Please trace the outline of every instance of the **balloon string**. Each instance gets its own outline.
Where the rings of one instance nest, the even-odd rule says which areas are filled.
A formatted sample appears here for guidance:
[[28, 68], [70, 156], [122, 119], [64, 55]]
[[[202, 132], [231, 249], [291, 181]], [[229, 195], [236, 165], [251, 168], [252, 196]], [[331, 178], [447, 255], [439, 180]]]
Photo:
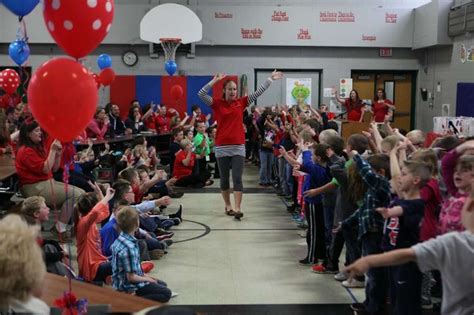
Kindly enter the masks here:
[[[66, 162], [64, 165], [63, 179], [66, 199], [64, 200], [68, 200], [68, 192], [69, 172], [69, 163]], [[71, 260], [72, 254], [71, 245], [72, 244], [68, 243], [68, 257], [69, 255], [68, 264], [69, 268], [72, 270]], [[68, 276], [68, 281], [69, 293], [72, 293], [72, 276], [70, 276], [69, 278]], [[72, 200], [76, 200], [74, 198], [74, 189], [72, 189]], [[67, 203], [65, 207], [69, 207], [69, 203]], [[74, 205], [71, 206], [73, 207], [72, 211], [74, 211]]]

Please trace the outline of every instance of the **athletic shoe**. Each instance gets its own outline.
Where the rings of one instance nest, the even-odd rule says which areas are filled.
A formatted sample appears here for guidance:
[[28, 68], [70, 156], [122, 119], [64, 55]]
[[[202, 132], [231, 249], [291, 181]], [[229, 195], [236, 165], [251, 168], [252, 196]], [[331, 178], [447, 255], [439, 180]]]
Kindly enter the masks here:
[[170, 218], [173, 222], [175, 226], [180, 224], [182, 221], [181, 219], [176, 217], [177, 218]]
[[328, 268], [321, 264], [317, 265], [313, 265], [312, 267], [312, 271], [319, 274], [334, 274], [338, 273], [338, 270], [333, 270]]
[[160, 235], [159, 234], [156, 238], [161, 241], [164, 240], [169, 239], [175, 234], [172, 232], [168, 232], [170, 233]]
[[422, 295], [421, 298], [421, 305], [422, 309], [426, 309], [428, 310], [433, 309], [433, 304], [431, 298], [431, 297]]
[[344, 281], [348, 279], [348, 274], [346, 272], [342, 271], [338, 273], [334, 276], [334, 278], [335, 280], [340, 281]]
[[184, 194], [183, 192], [173, 192], [169, 194], [169, 197], [174, 198], [172, 199], [177, 199], [181, 198]]
[[150, 259], [155, 260], [159, 260], [164, 254], [164, 250], [160, 249], [156, 249], [154, 250], [150, 250], [149, 253]]
[[342, 281], [342, 286], [346, 287], [347, 288], [364, 288], [365, 286], [365, 282], [360, 281], [353, 279], [349, 280]]
[[169, 216], [171, 219], [178, 218], [182, 221], [182, 212], [183, 208], [182, 204], [180, 204], [177, 212], [173, 214], [169, 215]]
[[301, 265], [305, 265], [304, 266], [308, 265], [312, 265], [312, 263], [308, 260], [310, 259], [307, 258], [303, 259], [298, 261], [300, 262], [297, 262]]
[[154, 266], [153, 262], [149, 261], [145, 261], [141, 262], [141, 267], [143, 272], [145, 273], [149, 273], [154, 267]]

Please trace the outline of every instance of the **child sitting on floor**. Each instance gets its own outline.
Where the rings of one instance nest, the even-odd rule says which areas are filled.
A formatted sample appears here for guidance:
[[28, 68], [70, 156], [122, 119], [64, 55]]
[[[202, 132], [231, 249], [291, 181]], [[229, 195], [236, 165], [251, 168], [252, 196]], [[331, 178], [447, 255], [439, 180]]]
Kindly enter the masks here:
[[117, 223], [121, 231], [120, 235], [112, 245], [112, 268], [113, 274], [112, 281], [114, 289], [123, 292], [134, 294], [149, 299], [164, 303], [170, 300], [172, 293], [165, 282], [145, 275], [140, 265], [139, 249], [137, 243], [137, 239], [133, 236], [138, 227], [138, 214], [135, 209], [128, 207], [123, 207], [117, 214]]
[[79, 275], [87, 281], [92, 281], [105, 282], [106, 278], [112, 274], [111, 266], [106, 257], [101, 254], [100, 247], [100, 236], [97, 228], [97, 224], [106, 219], [109, 215], [109, 208], [108, 204], [114, 195], [114, 190], [108, 187], [105, 198], [98, 184], [94, 184], [94, 192], [83, 194], [79, 199], [75, 207], [75, 232], [77, 240], [77, 257], [79, 269]]

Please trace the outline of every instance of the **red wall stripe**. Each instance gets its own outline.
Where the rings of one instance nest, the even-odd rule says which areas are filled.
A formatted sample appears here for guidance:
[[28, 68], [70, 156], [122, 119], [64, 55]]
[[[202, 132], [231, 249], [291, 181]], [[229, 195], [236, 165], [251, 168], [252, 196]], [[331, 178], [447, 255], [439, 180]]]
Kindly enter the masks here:
[[[187, 80], [185, 76], [162, 76], [161, 83], [162, 92], [162, 96], [161, 103], [165, 105], [169, 108], [175, 108], [178, 112], [182, 113], [186, 112], [187, 108]], [[177, 85], [181, 87], [183, 91], [183, 95], [177, 100], [173, 98], [171, 94], [171, 90], [174, 85]]]
[[125, 76], [121, 75], [116, 77], [110, 87], [110, 101], [118, 105], [120, 109], [120, 114], [123, 119], [127, 117], [129, 108], [130, 106], [130, 102], [136, 98], [136, 76]]

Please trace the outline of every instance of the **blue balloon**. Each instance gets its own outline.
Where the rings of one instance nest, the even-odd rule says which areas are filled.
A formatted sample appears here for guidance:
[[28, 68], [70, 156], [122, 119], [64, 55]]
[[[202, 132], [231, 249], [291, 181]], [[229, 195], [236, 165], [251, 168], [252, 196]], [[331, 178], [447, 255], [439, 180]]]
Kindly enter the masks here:
[[167, 60], [165, 64], [165, 69], [167, 73], [171, 76], [175, 73], [177, 69], [177, 65], [175, 61], [173, 60]]
[[24, 64], [27, 60], [29, 57], [30, 53], [30, 49], [26, 41], [22, 40], [16, 40], [10, 44], [9, 47], [9, 55], [14, 62], [18, 65], [20, 66]]
[[18, 16], [25, 16], [29, 14], [37, 5], [39, 2], [39, 0], [1, 0], [3, 1], [3, 5], [13, 13]]
[[110, 68], [112, 65], [112, 61], [111, 57], [107, 54], [100, 54], [97, 60], [98, 65], [101, 70], [108, 68]]

